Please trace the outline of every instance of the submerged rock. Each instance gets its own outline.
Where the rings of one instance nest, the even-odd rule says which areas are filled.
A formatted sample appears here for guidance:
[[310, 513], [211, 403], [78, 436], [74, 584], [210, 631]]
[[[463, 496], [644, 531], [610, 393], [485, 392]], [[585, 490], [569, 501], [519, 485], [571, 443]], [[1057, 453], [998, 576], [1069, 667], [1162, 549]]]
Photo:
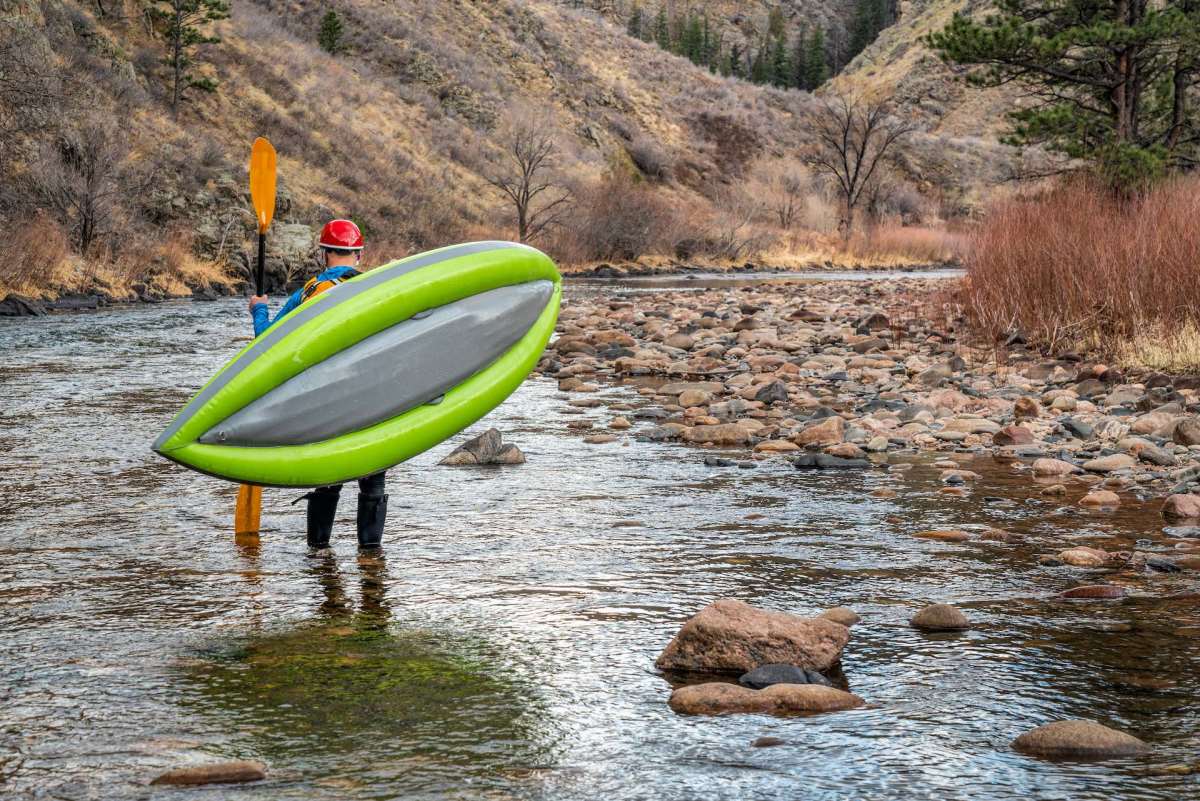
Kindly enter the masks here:
[[1070, 599], [1112, 599], [1124, 597], [1125, 593], [1124, 588], [1117, 585], [1087, 585], [1070, 589], [1061, 593], [1059, 597]]
[[776, 684], [761, 690], [754, 690], [731, 684], [715, 682], [682, 687], [674, 691], [669, 700], [670, 709], [680, 714], [713, 715], [740, 713], [751, 713], [781, 715], [815, 713], [847, 710], [863, 706], [865, 702], [859, 696], [835, 688], [812, 684]]
[[151, 785], [202, 785], [224, 783], [242, 783], [259, 781], [266, 778], [266, 768], [263, 762], [240, 760], [179, 768], [162, 774], [151, 781]]
[[1101, 758], [1138, 755], [1151, 751], [1150, 746], [1136, 737], [1089, 720], [1070, 720], [1049, 723], [1019, 736], [1011, 743], [1014, 749], [1031, 755], [1055, 758]]
[[832, 608], [821, 613], [817, 616], [833, 621], [848, 628], [862, 621], [860, 616], [847, 607], [840, 606]]
[[827, 670], [837, 663], [849, 637], [849, 630], [844, 626], [824, 618], [802, 618], [783, 612], [758, 609], [739, 600], [721, 599], [706, 607], [687, 621], [656, 660], [656, 667], [662, 670], [727, 672], [745, 673], [765, 664], [782, 663], [820, 672]]

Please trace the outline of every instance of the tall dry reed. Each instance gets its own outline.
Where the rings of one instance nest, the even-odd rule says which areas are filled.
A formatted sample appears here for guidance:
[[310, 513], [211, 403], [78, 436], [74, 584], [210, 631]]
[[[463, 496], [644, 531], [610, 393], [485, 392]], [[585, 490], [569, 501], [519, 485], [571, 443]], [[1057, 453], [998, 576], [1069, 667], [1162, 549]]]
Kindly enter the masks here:
[[995, 207], [968, 240], [965, 262], [969, 272], [959, 298], [969, 319], [983, 332], [998, 337], [1015, 330], [1049, 349], [1095, 348], [1108, 353], [1118, 352], [1122, 344], [1152, 328], [1165, 331], [1200, 319], [1200, 178], [1179, 178], [1132, 199], [1117, 199], [1094, 184], [1078, 180], [1037, 198], [1008, 200]]

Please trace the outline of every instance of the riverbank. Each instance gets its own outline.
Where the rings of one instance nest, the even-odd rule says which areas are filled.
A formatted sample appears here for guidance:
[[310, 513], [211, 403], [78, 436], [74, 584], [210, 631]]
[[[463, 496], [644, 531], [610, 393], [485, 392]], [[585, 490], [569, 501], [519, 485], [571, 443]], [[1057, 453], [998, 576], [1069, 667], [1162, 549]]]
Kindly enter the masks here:
[[605, 432], [584, 430], [586, 443], [605, 444], [632, 427], [637, 439], [683, 443], [710, 450], [713, 465], [751, 466], [768, 459], [788, 459], [798, 469], [898, 470], [917, 453], [941, 457], [943, 493], [964, 494], [978, 488], [979, 473], [962, 469], [957, 459], [988, 457], [1028, 477], [1046, 495], [1080, 507], [1105, 510], [1155, 497], [1165, 518], [1200, 517], [1200, 497], [1193, 495], [1200, 470], [1200, 378], [1110, 367], [1074, 356], [1046, 359], [1015, 336], [1001, 348], [979, 348], [945, 316], [937, 280], [913, 280], [809, 283], [771, 282], [753, 286], [576, 297], [562, 309], [558, 337], [540, 366], [578, 406], [605, 383], [634, 383], [647, 402], [629, 418], [616, 415]]

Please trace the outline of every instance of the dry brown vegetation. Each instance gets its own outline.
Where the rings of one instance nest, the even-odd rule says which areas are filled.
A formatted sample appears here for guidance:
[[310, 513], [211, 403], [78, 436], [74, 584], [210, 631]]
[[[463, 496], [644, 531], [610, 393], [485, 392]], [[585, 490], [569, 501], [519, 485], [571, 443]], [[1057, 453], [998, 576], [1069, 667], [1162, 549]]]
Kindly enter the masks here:
[[[223, 43], [199, 47], [200, 70], [219, 84], [217, 93], [193, 95], [172, 118], [161, 41], [149, 32], [136, 0], [97, 4], [69, 0], [13, 0], [0, 14], [0, 74], [23, 79], [0, 86], [0, 126], [7, 132], [0, 147], [0, 222], [50, 217], [67, 237], [71, 261], [111, 261], [90, 271], [104, 274], [128, 257], [133, 265], [170, 230], [187, 229], [198, 254], [245, 276], [253, 226], [244, 187], [248, 142], [266, 134], [279, 150], [281, 184], [276, 222], [317, 226], [331, 215], [352, 216], [362, 224], [378, 261], [469, 238], [518, 236], [504, 193], [488, 182], [489, 168], [503, 152], [504, 121], [516, 107], [535, 110], [561, 149], [554, 182], [573, 191], [570, 209], [537, 240], [561, 261], [580, 262], [650, 258], [721, 262], [770, 257], [798, 265], [814, 251], [808, 243], [829, 233], [832, 189], [805, 172], [791, 191], [754, 175], [762, 163], [781, 174], [793, 169], [812, 140], [805, 116], [817, 106], [809, 95], [727, 80], [630, 36], [600, 16], [545, 0], [462, 3], [351, 0], [338, 6], [345, 31], [337, 58], [320, 50], [315, 39], [325, 7], [271, 0], [247, 0], [212, 27]], [[920, 197], [969, 197], [960, 179], [987, 180], [1009, 156], [1003, 148], [916, 135], [905, 152], [895, 182], [920, 189]], [[876, 216], [915, 224], [919, 221], [880, 201]], [[30, 278], [0, 275], [0, 287], [30, 286]], [[778, 191], [791, 192], [791, 209], [780, 208]]]
[[1200, 178], [1177, 179], [1132, 199], [1118, 199], [1092, 183], [1078, 180], [1037, 196], [1012, 198], [998, 205], [970, 237], [965, 258], [969, 273], [959, 297], [965, 312], [981, 332], [998, 339], [1016, 331], [1050, 350], [1093, 349], [1116, 358], [1163, 367], [1200, 366], [1195, 334], [1200, 315]]

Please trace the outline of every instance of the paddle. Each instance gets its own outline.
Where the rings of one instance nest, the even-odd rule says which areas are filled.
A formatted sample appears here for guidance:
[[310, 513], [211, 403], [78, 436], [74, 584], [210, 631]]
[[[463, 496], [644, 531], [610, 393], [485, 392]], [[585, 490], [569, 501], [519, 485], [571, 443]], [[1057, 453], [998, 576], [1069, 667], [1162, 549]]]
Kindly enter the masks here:
[[[266, 138], [259, 137], [253, 143], [249, 170], [251, 196], [258, 224], [258, 253], [255, 277], [256, 295], [264, 295], [265, 235], [273, 217], [276, 195], [276, 151]], [[261, 487], [254, 485], [240, 485], [235, 511], [235, 535], [257, 534], [260, 529], [261, 501]]]

